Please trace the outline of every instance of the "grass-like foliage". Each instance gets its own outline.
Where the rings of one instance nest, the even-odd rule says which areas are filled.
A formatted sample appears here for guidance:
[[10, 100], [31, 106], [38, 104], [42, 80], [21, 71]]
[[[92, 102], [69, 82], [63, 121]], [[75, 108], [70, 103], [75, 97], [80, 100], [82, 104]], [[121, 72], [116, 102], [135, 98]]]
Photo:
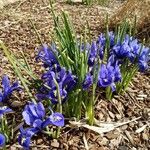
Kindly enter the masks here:
[[[61, 127], [64, 126], [65, 121], [65, 117], [70, 118], [74, 117], [78, 120], [85, 118], [90, 125], [94, 125], [94, 107], [97, 100], [96, 90], [102, 90], [106, 95], [106, 99], [111, 100], [114, 94], [121, 94], [128, 86], [133, 77], [138, 70], [142, 72], [149, 68], [148, 63], [150, 60], [150, 49], [141, 43], [131, 35], [131, 30], [126, 22], [114, 32], [108, 30], [108, 26], [106, 24], [106, 31], [100, 34], [97, 39], [91, 40], [85, 32], [85, 35], [78, 38], [72, 24], [70, 22], [68, 15], [64, 12], [62, 12], [62, 16], [58, 17], [53, 10], [52, 4], [51, 9], [55, 26], [55, 35], [51, 44], [42, 44], [41, 39], [41, 46], [37, 49], [38, 53], [36, 57], [36, 61], [42, 61], [45, 70], [40, 79], [36, 75], [32, 70], [23, 53], [22, 55], [24, 62], [20, 63], [18, 59], [8, 50], [2, 42], [0, 42], [0, 48], [2, 48], [4, 53], [12, 65], [15, 72], [19, 78], [25, 91], [29, 96], [30, 100], [22, 112], [23, 119], [26, 124], [25, 127], [21, 126], [18, 141], [25, 149], [29, 149], [32, 137], [39, 132], [54, 137], [59, 137]], [[3, 106], [0, 106], [0, 120], [1, 124], [0, 129], [0, 147], [5, 148], [5, 144], [13, 137], [13, 128], [8, 127], [6, 113], [14, 112], [7, 105], [7, 101], [15, 90], [21, 90], [18, 81], [11, 85], [7, 76], [4, 76], [2, 80], [2, 85], [3, 89], [0, 93], [0, 102]], [[26, 75], [22, 75], [22, 71], [26, 72]], [[32, 80], [29, 81], [25, 76], [27, 76]], [[31, 92], [34, 88], [35, 94]]]
[[101, 5], [107, 5], [109, 2], [109, 0], [68, 0], [66, 1], [70, 4], [77, 2], [82, 2], [82, 4], [89, 5], [91, 5], [95, 3]]

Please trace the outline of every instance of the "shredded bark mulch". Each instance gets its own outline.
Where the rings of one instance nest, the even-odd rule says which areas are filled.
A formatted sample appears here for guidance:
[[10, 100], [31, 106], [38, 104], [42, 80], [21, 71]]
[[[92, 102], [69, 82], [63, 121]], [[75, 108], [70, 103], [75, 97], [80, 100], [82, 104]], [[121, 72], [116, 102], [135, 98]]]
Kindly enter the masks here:
[[[40, 135], [34, 138], [31, 149], [36, 150], [110, 150], [146, 150], [150, 149], [150, 131], [149, 127], [150, 123], [150, 75], [148, 71], [147, 73], [143, 74], [138, 73], [125, 93], [120, 96], [115, 96], [112, 101], [105, 100], [101, 93], [95, 106], [96, 119], [102, 122], [109, 123], [126, 122], [137, 118], [137, 120], [120, 126], [109, 132], [100, 135], [83, 127], [70, 124], [69, 123], [63, 128], [61, 136], [59, 139], [50, 139], [42, 135]], [[51, 14], [49, 13], [48, 2], [45, 0], [26, 0], [9, 5], [0, 11], [0, 40], [4, 41], [8, 48], [17, 56], [21, 56], [20, 50], [24, 52], [30, 64], [37, 73], [42, 72], [39, 68], [40, 64], [35, 61], [35, 49], [39, 44], [35, 33], [29, 21], [30, 18], [35, 25], [43, 42], [50, 42], [50, 38], [53, 33], [53, 22]], [[62, 10], [67, 10], [78, 34], [83, 33], [83, 31], [87, 21], [88, 21], [91, 29], [92, 37], [96, 37], [99, 33], [98, 29], [107, 13], [111, 16], [116, 12], [118, 8], [122, 6], [123, 2], [115, 0], [108, 5], [107, 7], [95, 5], [89, 7], [84, 5], [78, 4], [70, 5], [60, 0], [55, 3], [55, 10], [59, 15]], [[0, 62], [1, 66], [0, 71], [0, 77], [4, 74], [8, 74], [11, 79], [15, 80], [13, 71], [7, 59], [3, 54], [2, 50], [0, 50]], [[24, 93], [20, 93], [19, 98], [15, 97], [11, 101], [17, 101], [18, 106], [12, 106], [12, 108], [17, 109], [16, 114], [17, 120], [16, 127], [20, 122], [20, 117], [18, 114], [19, 107], [22, 107], [28, 100]], [[22, 149], [16, 141], [17, 134], [8, 149], [13, 150]]]

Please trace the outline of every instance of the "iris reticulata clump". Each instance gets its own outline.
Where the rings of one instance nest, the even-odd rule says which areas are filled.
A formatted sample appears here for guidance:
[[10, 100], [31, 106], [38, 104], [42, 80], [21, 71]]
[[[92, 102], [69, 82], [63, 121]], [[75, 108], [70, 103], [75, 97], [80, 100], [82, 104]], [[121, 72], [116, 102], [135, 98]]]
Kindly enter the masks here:
[[[36, 57], [36, 62], [42, 61], [44, 69], [39, 79], [31, 70], [27, 70], [29, 77], [33, 79], [36, 84], [34, 96], [30, 93], [30, 89], [25, 85], [26, 79], [22, 82], [32, 101], [26, 104], [22, 113], [23, 119], [26, 125], [21, 126], [18, 138], [19, 144], [23, 146], [24, 149], [29, 149], [32, 137], [37, 134], [42, 133], [54, 137], [58, 137], [60, 132], [60, 128], [64, 126], [65, 122], [65, 118], [74, 118], [79, 121], [83, 118], [92, 126], [94, 123], [94, 106], [96, 103], [98, 90], [102, 90], [102, 92], [106, 94], [106, 99], [111, 100], [114, 94], [119, 94], [125, 91], [136, 72], [141, 71], [142, 72], [149, 69], [150, 55], [150, 48], [145, 46], [135, 38], [127, 34], [122, 31], [117, 33], [112, 32], [101, 33], [96, 40], [89, 40], [85, 38], [77, 39], [76, 35], [70, 26], [68, 19], [64, 11], [62, 19], [64, 26], [59, 25], [58, 19], [57, 19], [52, 11], [55, 22], [56, 40], [51, 45], [43, 44], [38, 49], [38, 53]], [[4, 76], [2, 80], [2, 85], [3, 89], [0, 93], [0, 102], [6, 104], [13, 91], [21, 89], [16, 81], [11, 87], [8, 77]], [[0, 120], [7, 113], [12, 112], [12, 111], [7, 105], [0, 107]], [[5, 135], [3, 131], [0, 135], [0, 146], [5, 145]], [[32, 83], [27, 82], [27, 84], [32, 85]]]
[[[122, 37], [112, 32], [107, 32], [109, 33], [101, 34], [97, 39], [90, 43], [83, 43], [78, 41], [74, 45], [75, 52], [70, 49], [66, 49], [61, 52], [61, 48], [57, 47], [54, 43], [51, 47], [45, 44], [40, 48], [37, 58], [41, 60], [45, 67], [45, 73], [41, 76], [44, 83], [36, 97], [40, 100], [49, 100], [53, 104], [59, 104], [65, 107], [61, 106], [61, 112], [66, 112], [64, 114], [81, 118], [81, 112], [76, 110], [77, 109], [82, 110], [82, 103], [84, 103], [87, 113], [87, 117], [88, 117], [90, 98], [90, 96], [87, 97], [89, 91], [93, 89], [96, 90], [96, 86], [106, 89], [106, 98], [111, 99], [114, 92], [119, 93], [123, 90], [125, 90], [136, 71], [143, 71], [148, 69], [148, 65], [150, 53], [149, 48], [144, 46], [137, 40], [127, 34]], [[71, 108], [66, 109], [66, 106], [70, 106]], [[128, 68], [129, 72], [126, 71]], [[68, 71], [68, 66], [70, 67]], [[69, 104], [71, 103], [75, 106]]]

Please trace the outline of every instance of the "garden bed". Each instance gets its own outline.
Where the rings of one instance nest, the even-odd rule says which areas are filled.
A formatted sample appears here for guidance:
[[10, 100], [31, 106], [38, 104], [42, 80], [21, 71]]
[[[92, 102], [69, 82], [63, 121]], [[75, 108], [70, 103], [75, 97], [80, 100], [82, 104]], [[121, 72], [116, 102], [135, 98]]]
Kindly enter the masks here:
[[[63, 149], [74, 150], [88, 150], [86, 149], [95, 150], [129, 150], [127, 149], [136, 150], [148, 150], [150, 145], [149, 136], [150, 102], [150, 76], [149, 71], [145, 73], [139, 73], [134, 77], [132, 82], [126, 92], [120, 96], [116, 96], [110, 101], [106, 100], [102, 93], [100, 93], [95, 108], [96, 115], [97, 120], [107, 123], [116, 122], [114, 123], [132, 121], [130, 122], [118, 127], [111, 131], [100, 135], [82, 126], [72, 124], [68, 122], [63, 129], [59, 139], [50, 139], [46, 136], [40, 135], [34, 137], [30, 148], [34, 150], [39, 149], [43, 150], [46, 149], [59, 150]], [[32, 19], [38, 31], [43, 42], [49, 43], [54, 27], [52, 17], [49, 13], [48, 5], [47, 1], [37, 0], [32, 0], [30, 1], [26, 1], [18, 2], [8, 6], [1, 11], [0, 20], [0, 38], [15, 55], [21, 56], [21, 51], [23, 51], [34, 71], [40, 76], [41, 72], [43, 72], [43, 68], [40, 68], [41, 64], [35, 61], [35, 49], [39, 44], [35, 33], [30, 23], [29, 19]], [[96, 37], [100, 34], [100, 30], [98, 30], [107, 13], [112, 17], [115, 11], [124, 4], [118, 1], [111, 3], [106, 7], [98, 6], [87, 6], [79, 4], [70, 5], [62, 1], [54, 3], [54, 9], [59, 14], [61, 9], [68, 11], [76, 30], [78, 34], [82, 33], [87, 19], [91, 28], [92, 38]], [[29, 100], [23, 92], [20, 92], [20, 94], [13, 97], [10, 101], [10, 106], [15, 112], [14, 114], [17, 119], [16, 126], [20, 124], [21, 115], [21, 111], [20, 111]], [[0, 77], [4, 74], [8, 75], [10, 79], [15, 80], [13, 71], [7, 59], [4, 55], [2, 51], [0, 51], [0, 62], [1, 66], [0, 71]], [[10, 145], [8, 145], [7, 149], [22, 149], [20, 145], [17, 142], [17, 134], [16, 136]]]

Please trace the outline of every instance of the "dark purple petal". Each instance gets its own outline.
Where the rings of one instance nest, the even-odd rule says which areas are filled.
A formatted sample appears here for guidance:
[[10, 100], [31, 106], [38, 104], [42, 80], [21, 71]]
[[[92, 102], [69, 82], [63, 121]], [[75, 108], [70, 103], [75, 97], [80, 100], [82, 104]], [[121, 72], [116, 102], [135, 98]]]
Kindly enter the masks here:
[[0, 93], [0, 102], [4, 101], [3, 100], [3, 96], [1, 92]]
[[5, 144], [6, 140], [5, 136], [4, 135], [0, 133], [0, 148], [3, 148]]
[[20, 133], [18, 137], [18, 141], [21, 146], [23, 146], [24, 149], [28, 150], [30, 145], [32, 136], [38, 132], [39, 132], [39, 129], [35, 128], [31, 128], [23, 129], [23, 127], [20, 128]]
[[85, 90], [86, 90], [92, 85], [93, 81], [93, 77], [89, 72], [86, 76], [82, 86], [84, 91]]
[[24, 119], [26, 123], [27, 124], [33, 126], [34, 121], [38, 119], [42, 120], [45, 116], [45, 109], [42, 103], [40, 102], [36, 104], [32, 103], [29, 103], [29, 105], [26, 105], [24, 110], [22, 114]]
[[90, 67], [94, 65], [97, 53], [97, 46], [95, 41], [93, 42], [92, 43], [91, 48], [88, 60], [88, 64]]
[[45, 109], [42, 103], [40, 101], [37, 105], [36, 111], [38, 116], [41, 118], [43, 118], [45, 115]]
[[[23, 119], [24, 119], [26, 124], [31, 125], [32, 125], [35, 119], [29, 112], [30, 111], [23, 111], [22, 116], [23, 114]], [[26, 109], [26, 108], [25, 107], [25, 109]]]
[[18, 82], [13, 83], [11, 87], [10, 84], [10, 82], [7, 75], [4, 75], [2, 79], [2, 82], [3, 92], [4, 93], [0, 92], [0, 102], [4, 102], [8, 100], [8, 99], [11, 95], [13, 92], [13, 91], [18, 90], [20, 89], [20, 85], [19, 87]]
[[54, 51], [57, 52], [53, 49], [54, 47], [53, 45], [50, 49], [50, 47], [47, 46], [49, 45], [43, 44], [39, 51], [38, 56], [37, 54], [36, 60], [40, 60], [38, 59], [42, 60], [45, 66], [46, 67], [50, 67], [55, 64], [58, 64], [58, 62], [54, 53]]
[[33, 122], [33, 127], [36, 128], [41, 129], [39, 130], [43, 129], [41, 127], [43, 126], [41, 126], [43, 122], [42, 120], [38, 119]]
[[2, 79], [2, 86], [5, 94], [6, 93], [9, 91], [10, 86], [10, 82], [7, 75], [4, 75]]
[[56, 113], [58, 112], [54, 113], [53, 114], [49, 116], [49, 118], [53, 125], [62, 127], [63, 125], [64, 127], [64, 118], [62, 114], [60, 113]]

